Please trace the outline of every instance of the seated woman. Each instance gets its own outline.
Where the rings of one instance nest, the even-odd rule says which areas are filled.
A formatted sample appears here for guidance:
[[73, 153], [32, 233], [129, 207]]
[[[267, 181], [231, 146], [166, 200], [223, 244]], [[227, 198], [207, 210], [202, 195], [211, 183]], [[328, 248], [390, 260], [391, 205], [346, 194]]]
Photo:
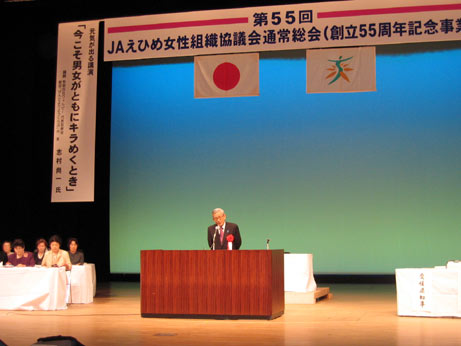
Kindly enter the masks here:
[[2, 249], [4, 253], [8, 256], [14, 253], [12, 250], [12, 245], [11, 241], [7, 240], [5, 240], [2, 245]]
[[49, 239], [50, 251], [46, 252], [42, 260], [42, 266], [49, 267], [64, 267], [68, 270], [70, 270], [72, 266], [68, 252], [60, 249], [62, 242], [60, 236], [54, 235]]
[[84, 253], [79, 250], [78, 249], [79, 243], [78, 245], [78, 240], [75, 238], [69, 238], [68, 243], [69, 254], [72, 265], [83, 265], [84, 263]]
[[41, 238], [36, 241], [36, 248], [34, 252], [34, 256], [35, 264], [37, 265], [41, 265], [42, 263], [43, 258], [45, 254], [48, 250], [48, 244], [46, 240], [42, 238]]
[[13, 243], [14, 254], [10, 254], [8, 257], [8, 261], [11, 265], [20, 267], [33, 266], [35, 265], [35, 260], [34, 262], [33, 254], [30, 252], [25, 251], [25, 245], [22, 239], [16, 239]]

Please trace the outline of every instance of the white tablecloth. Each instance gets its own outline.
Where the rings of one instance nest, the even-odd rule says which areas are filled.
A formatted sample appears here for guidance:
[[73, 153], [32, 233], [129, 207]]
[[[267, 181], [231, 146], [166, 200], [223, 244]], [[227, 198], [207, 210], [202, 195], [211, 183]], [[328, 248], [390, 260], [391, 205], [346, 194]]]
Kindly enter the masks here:
[[68, 282], [66, 298], [67, 303], [92, 303], [96, 292], [96, 280], [95, 265], [91, 263], [86, 263], [83, 265], [73, 265], [71, 271], [67, 271]]
[[436, 267], [434, 268], [416, 268], [396, 269], [396, 277], [397, 299], [398, 315], [405, 316], [451, 317], [461, 317], [461, 268], [456, 268]]
[[311, 292], [316, 290], [317, 286], [313, 274], [313, 254], [284, 254], [284, 277], [285, 291], [296, 292]]
[[0, 270], [0, 310], [62, 310], [67, 308], [66, 301], [66, 283], [67, 279], [65, 269], [63, 268], [46, 268], [22, 267], [6, 268], [2, 267]]
[[449, 269], [460, 269], [461, 271], [461, 262], [459, 261], [449, 261], [446, 266]]

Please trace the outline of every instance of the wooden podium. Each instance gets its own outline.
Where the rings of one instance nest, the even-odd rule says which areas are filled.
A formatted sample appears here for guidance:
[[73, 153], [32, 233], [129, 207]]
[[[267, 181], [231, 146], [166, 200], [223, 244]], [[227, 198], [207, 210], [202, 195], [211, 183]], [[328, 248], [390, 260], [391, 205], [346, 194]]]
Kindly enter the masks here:
[[219, 250], [215, 251], [205, 250], [142, 250], [141, 255], [141, 317], [191, 317], [214, 318], [252, 318], [271, 319], [281, 316], [284, 312], [284, 250]]

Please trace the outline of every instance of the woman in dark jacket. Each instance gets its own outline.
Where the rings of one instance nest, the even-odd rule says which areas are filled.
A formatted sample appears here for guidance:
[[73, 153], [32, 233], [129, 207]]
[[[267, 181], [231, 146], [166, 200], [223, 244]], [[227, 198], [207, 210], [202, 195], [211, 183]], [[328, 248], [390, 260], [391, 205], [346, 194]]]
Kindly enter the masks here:
[[45, 254], [48, 250], [48, 244], [46, 240], [42, 238], [41, 238], [36, 241], [36, 248], [34, 252], [34, 256], [35, 264], [37, 265], [41, 265]]
[[4, 250], [0, 250], [0, 262], [2, 265], [6, 265], [8, 261], [8, 256], [2, 251]]

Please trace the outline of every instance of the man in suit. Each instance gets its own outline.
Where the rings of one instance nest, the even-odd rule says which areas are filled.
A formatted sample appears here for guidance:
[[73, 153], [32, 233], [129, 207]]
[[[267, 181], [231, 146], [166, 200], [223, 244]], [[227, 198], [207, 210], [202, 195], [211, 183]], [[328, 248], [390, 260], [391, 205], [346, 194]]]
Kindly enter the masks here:
[[224, 249], [228, 249], [228, 237], [231, 236], [233, 237], [232, 244], [232, 250], [238, 250], [241, 245], [241, 238], [238, 225], [230, 222], [226, 222], [226, 215], [223, 209], [217, 208], [212, 211], [212, 217], [215, 224], [208, 227], [208, 239], [209, 247], [213, 250], [213, 238], [215, 241], [215, 250]]

